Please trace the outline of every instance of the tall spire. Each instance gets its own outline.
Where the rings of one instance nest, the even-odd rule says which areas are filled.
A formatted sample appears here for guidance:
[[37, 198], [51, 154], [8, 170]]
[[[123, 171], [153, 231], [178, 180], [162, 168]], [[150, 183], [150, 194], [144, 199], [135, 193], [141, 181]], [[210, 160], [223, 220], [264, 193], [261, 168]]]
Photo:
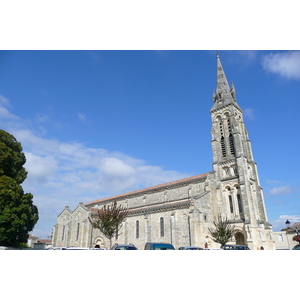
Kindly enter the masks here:
[[240, 109], [237, 103], [236, 102], [235, 93], [235, 89], [233, 84], [232, 82], [232, 87], [230, 88], [223, 68], [221, 62], [220, 57], [218, 52], [216, 53], [217, 63], [217, 76], [216, 89], [216, 93], [213, 92], [213, 96], [214, 104], [212, 110], [215, 110], [229, 104], [234, 104]]
[[217, 83], [216, 90], [217, 94], [220, 93], [224, 94], [224, 95], [228, 94], [230, 90], [226, 76], [222, 66], [218, 52], [217, 53]]

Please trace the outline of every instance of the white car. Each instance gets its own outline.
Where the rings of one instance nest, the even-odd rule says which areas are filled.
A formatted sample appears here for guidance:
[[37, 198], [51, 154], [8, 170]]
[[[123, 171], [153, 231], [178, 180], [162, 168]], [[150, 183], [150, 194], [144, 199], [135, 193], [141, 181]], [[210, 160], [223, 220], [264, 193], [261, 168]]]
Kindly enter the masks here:
[[203, 250], [223, 250], [225, 249], [219, 248], [203, 248]]
[[82, 247], [69, 247], [64, 250], [105, 250], [107, 249], [97, 248]]
[[49, 248], [45, 249], [47, 250], [65, 250], [68, 248], [62, 247], [51, 247]]
[[184, 246], [186, 247], [181, 247], [177, 249], [179, 250], [202, 250], [204, 249], [200, 247], [188, 246]]

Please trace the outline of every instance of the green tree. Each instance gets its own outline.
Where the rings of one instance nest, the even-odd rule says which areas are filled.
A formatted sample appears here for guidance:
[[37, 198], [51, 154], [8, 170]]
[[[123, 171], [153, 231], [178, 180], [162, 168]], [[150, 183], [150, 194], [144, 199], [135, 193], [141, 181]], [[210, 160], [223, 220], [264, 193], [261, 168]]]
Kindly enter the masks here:
[[24, 193], [23, 189], [21, 185], [27, 176], [27, 172], [23, 166], [25, 164], [26, 160], [21, 144], [16, 140], [14, 136], [0, 129], [0, 245], [18, 247], [23, 243], [27, 243], [27, 238], [28, 232], [32, 231], [38, 220], [38, 208], [32, 203], [33, 195], [30, 193]]
[[107, 205], [109, 206], [104, 205], [101, 209], [98, 209], [97, 214], [88, 220], [91, 222], [93, 228], [99, 229], [104, 235], [104, 236], [108, 238], [110, 242], [110, 250], [111, 248], [112, 238], [117, 234], [122, 226], [122, 223], [128, 215], [128, 210], [120, 205], [118, 206], [115, 200], [112, 205]]
[[223, 219], [221, 216], [218, 216], [218, 220], [213, 222], [214, 226], [214, 228], [208, 228], [208, 231], [213, 241], [221, 244], [221, 247], [225, 245], [234, 235], [236, 231], [234, 225], [230, 224], [229, 220], [226, 218]]

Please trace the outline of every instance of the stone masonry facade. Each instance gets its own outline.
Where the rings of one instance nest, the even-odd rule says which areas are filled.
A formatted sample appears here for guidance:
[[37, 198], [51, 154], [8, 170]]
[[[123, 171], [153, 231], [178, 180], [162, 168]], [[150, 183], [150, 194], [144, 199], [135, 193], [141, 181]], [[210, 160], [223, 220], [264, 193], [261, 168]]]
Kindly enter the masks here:
[[77, 208], [73, 211], [67, 206], [58, 217], [53, 234], [53, 246], [60, 247], [94, 247], [98, 245], [105, 248], [109, 248], [109, 242], [100, 231], [92, 228], [88, 218], [96, 214], [98, 208], [116, 201], [124, 207], [128, 208], [129, 214], [113, 243], [126, 244], [132, 243], [139, 249], [143, 249], [146, 242], [164, 242], [173, 244], [176, 249], [182, 246], [194, 246], [214, 248], [221, 246], [212, 241], [208, 233], [208, 228], [213, 226], [213, 222], [218, 216], [227, 217], [237, 230], [236, 234], [230, 243], [243, 244], [256, 251], [262, 247], [267, 250], [275, 249], [272, 237], [272, 225], [268, 223], [262, 190], [260, 185], [256, 163], [254, 162], [251, 145], [243, 119], [243, 113], [236, 100], [235, 86], [229, 87], [219, 56], [217, 54], [217, 89], [213, 96], [214, 103], [210, 112], [212, 119], [212, 133], [213, 170], [207, 173], [104, 199], [96, 200], [86, 204], [80, 203]]

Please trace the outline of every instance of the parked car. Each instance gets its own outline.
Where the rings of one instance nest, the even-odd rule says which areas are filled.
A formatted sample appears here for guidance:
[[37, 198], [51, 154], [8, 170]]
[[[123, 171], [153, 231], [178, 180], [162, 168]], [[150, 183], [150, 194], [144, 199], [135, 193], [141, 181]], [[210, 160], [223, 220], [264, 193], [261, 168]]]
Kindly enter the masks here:
[[101, 248], [85, 247], [69, 247], [62, 250], [107, 250], [102, 248]]
[[223, 250], [250, 250], [248, 246], [244, 245], [225, 245], [221, 247]]
[[115, 244], [112, 248], [112, 250], [139, 250], [132, 244]]
[[46, 248], [46, 250], [65, 250], [68, 248], [62, 247], [49, 247], [51, 248]]
[[295, 245], [292, 250], [300, 250], [300, 244], [296, 245]]
[[89, 250], [94, 248], [84, 247], [69, 247], [64, 250]]
[[166, 243], [146, 243], [144, 249], [145, 250], [175, 250], [174, 246], [172, 244]]
[[223, 250], [225, 249], [219, 248], [203, 248], [203, 250]]
[[182, 247], [178, 248], [178, 250], [203, 250], [203, 248], [199, 247], [187, 246]]

